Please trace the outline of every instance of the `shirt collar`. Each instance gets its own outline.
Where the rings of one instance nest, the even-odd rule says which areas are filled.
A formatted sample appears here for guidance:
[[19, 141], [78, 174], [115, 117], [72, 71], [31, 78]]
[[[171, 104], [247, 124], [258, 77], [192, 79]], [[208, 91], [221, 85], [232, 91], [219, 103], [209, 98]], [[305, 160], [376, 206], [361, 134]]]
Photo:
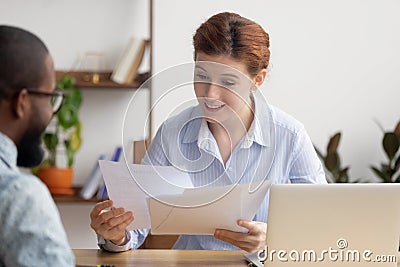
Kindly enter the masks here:
[[209, 129], [208, 124], [205, 119], [202, 119], [200, 128], [198, 134], [197, 143], [199, 147], [205, 150], [214, 151], [214, 152], [218, 150], [216, 148], [217, 146], [216, 142], [214, 138], [214, 137]]
[[17, 156], [17, 150], [16, 146], [12, 140], [7, 136], [1, 132], [0, 133], [0, 159], [10, 168], [16, 168]]
[[270, 137], [268, 129], [272, 128], [271, 127], [270, 122], [270, 110], [266, 101], [262, 93], [257, 90], [257, 91], [252, 92], [251, 96], [253, 100], [254, 104], [255, 113], [253, 121], [248, 132], [245, 136], [244, 142], [242, 143], [242, 147], [249, 148], [253, 142], [255, 142], [263, 146], [270, 146]]

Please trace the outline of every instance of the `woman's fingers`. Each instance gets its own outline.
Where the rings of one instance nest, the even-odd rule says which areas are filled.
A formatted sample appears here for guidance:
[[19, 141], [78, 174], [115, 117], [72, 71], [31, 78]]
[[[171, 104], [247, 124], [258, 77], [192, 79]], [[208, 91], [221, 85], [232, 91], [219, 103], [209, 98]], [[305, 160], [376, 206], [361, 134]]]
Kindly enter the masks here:
[[90, 216], [92, 220], [98, 216], [102, 211], [108, 208], [111, 208], [113, 204], [112, 200], [105, 200], [107, 201], [103, 201], [96, 204], [92, 210], [90, 214]]
[[238, 220], [238, 225], [248, 229], [248, 233], [243, 233], [220, 229], [217, 229], [214, 234], [215, 237], [238, 247], [249, 252], [255, 252], [265, 247], [266, 234], [267, 224], [262, 222], [247, 221], [243, 220]]
[[132, 212], [128, 211], [130, 212], [126, 212], [121, 215], [115, 217], [111, 217], [110, 219], [99, 224], [97, 228], [100, 233], [103, 233], [110, 230], [112, 228], [113, 228], [127, 220], [131, 218], [133, 221], [133, 216]]
[[124, 208], [114, 208], [112, 200], [106, 200], [95, 205], [90, 214], [91, 222], [90, 226], [97, 234], [108, 240], [122, 240], [125, 236], [125, 230], [128, 225], [134, 220], [133, 213], [130, 211], [126, 212]]
[[114, 243], [118, 245], [116, 241], [122, 239], [124, 236], [125, 238], [125, 230], [129, 224], [133, 221], [133, 218], [131, 217], [129, 218], [120, 224], [116, 226], [108, 231], [108, 234], [110, 238], [107, 239], [111, 240]]
[[115, 208], [117, 209], [106, 210], [100, 213], [100, 214], [96, 219], [100, 222], [98, 223], [103, 223], [110, 220], [111, 219], [115, 217], [117, 217], [125, 213], [125, 209], [123, 208]]

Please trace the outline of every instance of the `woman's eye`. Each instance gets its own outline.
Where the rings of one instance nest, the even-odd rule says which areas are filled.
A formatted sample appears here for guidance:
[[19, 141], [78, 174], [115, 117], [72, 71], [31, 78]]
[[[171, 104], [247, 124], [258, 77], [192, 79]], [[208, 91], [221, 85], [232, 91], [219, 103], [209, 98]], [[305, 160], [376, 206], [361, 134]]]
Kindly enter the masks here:
[[222, 80], [222, 84], [225, 86], [229, 86], [230, 87], [235, 85], [235, 83], [231, 81], [227, 80], [223, 81]]
[[209, 77], [203, 74], [196, 74], [196, 77], [200, 80], [205, 81], [209, 80]]

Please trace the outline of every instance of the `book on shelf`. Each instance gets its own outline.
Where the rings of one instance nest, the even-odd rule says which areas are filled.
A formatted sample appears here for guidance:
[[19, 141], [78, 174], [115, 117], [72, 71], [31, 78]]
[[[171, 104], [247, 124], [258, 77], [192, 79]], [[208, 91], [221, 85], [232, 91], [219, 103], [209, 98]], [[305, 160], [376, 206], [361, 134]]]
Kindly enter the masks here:
[[98, 189], [99, 183], [103, 180], [98, 161], [106, 159], [106, 155], [102, 154], [101, 154], [96, 162], [89, 176], [86, 180], [79, 194], [83, 199], [89, 199], [93, 197], [96, 193]]
[[111, 80], [117, 83], [123, 84], [127, 84], [132, 83], [137, 75], [139, 67], [143, 58], [144, 52], [145, 54], [146, 41], [145, 39], [131, 38], [128, 44], [119, 60], [114, 69], [111, 76]]
[[[99, 183], [98, 189], [96, 197], [99, 199], [107, 199], [108, 197], [107, 190], [103, 177], [101, 177], [101, 179]], [[122, 152], [122, 148], [121, 146], [117, 146], [115, 149], [113, 154], [110, 160], [113, 161], [117, 162], [120, 160]]]

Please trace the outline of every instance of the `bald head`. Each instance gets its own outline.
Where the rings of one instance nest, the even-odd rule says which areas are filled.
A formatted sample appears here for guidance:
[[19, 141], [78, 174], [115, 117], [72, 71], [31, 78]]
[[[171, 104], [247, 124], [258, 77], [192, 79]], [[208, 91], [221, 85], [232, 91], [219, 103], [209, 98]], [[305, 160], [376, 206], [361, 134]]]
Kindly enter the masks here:
[[46, 58], [48, 55], [48, 50], [44, 43], [35, 35], [23, 29], [11, 26], [4, 25], [0, 25], [0, 102], [4, 99], [9, 99], [19, 92], [22, 88], [37, 88], [43, 83], [47, 76]]

